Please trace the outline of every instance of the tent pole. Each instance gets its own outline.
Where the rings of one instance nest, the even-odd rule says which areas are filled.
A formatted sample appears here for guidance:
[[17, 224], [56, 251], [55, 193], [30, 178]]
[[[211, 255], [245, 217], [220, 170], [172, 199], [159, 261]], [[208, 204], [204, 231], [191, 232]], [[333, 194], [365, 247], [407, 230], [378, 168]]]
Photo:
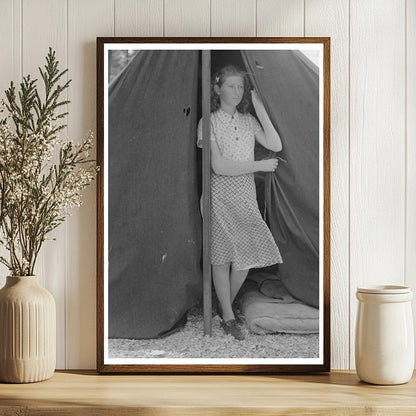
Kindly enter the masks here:
[[210, 90], [211, 68], [211, 50], [202, 50], [202, 115], [203, 119], [202, 123], [203, 143], [203, 162], [202, 166], [203, 178], [203, 300], [204, 322], [204, 335], [211, 335], [212, 329], [212, 292], [210, 250], [210, 230], [211, 226], [210, 215], [210, 199], [211, 195], [210, 186], [210, 175], [211, 171], [210, 152], [210, 115], [211, 111], [210, 104]]

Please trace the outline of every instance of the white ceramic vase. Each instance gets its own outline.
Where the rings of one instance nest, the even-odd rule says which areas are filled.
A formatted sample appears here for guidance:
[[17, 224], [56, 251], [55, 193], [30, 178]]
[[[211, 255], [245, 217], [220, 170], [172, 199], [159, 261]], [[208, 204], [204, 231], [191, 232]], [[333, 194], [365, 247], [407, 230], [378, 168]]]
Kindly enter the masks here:
[[0, 381], [12, 383], [23, 383], [36, 382], [48, 379], [53, 375], [56, 364], [56, 315], [54, 298], [47, 290], [39, 286], [37, 276], [24, 276], [20, 277], [8, 276], [5, 285], [0, 291]]
[[361, 380], [368, 383], [384, 385], [402, 384], [407, 382], [411, 379], [414, 367], [414, 335], [411, 302], [413, 295], [410, 288], [402, 286], [375, 286], [367, 288], [358, 288], [356, 295], [359, 301], [356, 328], [355, 351], [355, 361], [357, 374]]

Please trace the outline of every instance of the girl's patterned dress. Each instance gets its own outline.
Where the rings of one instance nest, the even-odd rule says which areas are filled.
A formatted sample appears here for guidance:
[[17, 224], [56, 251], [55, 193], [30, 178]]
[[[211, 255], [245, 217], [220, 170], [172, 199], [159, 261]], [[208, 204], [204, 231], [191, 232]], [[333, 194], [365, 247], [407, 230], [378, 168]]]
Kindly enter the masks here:
[[[217, 265], [231, 263], [234, 270], [242, 270], [263, 267], [277, 263], [283, 263], [279, 250], [267, 225], [262, 218], [257, 204], [255, 182], [253, 173], [234, 176], [223, 176], [211, 172], [211, 263]], [[211, 114], [211, 140], [216, 141], [222, 155], [226, 159], [237, 161], [254, 161], [255, 134], [262, 128], [258, 122], [250, 113], [245, 114], [235, 111], [233, 116], [220, 109]], [[202, 148], [202, 119], [198, 125], [198, 146]]]

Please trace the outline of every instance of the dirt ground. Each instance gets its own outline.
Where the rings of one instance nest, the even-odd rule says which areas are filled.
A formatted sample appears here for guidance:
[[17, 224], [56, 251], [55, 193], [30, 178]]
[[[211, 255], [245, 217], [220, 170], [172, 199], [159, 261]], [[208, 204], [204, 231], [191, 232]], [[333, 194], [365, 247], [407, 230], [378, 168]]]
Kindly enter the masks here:
[[109, 350], [109, 358], [319, 358], [319, 334], [302, 335], [294, 334], [272, 334], [262, 335], [251, 333], [244, 324], [243, 329], [246, 336], [245, 341], [238, 341], [230, 335], [226, 335], [220, 325], [220, 316], [214, 315], [212, 323], [212, 336], [204, 336], [202, 310], [199, 306], [189, 310], [187, 323], [181, 330], [165, 338], [145, 340], [125, 339], [110, 339], [108, 344]]

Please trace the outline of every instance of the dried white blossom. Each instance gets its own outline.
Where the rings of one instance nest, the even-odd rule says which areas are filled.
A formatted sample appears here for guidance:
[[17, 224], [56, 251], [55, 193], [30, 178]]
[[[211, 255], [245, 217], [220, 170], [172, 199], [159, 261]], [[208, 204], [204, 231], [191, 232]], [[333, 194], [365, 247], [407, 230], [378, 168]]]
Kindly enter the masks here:
[[[0, 243], [10, 252], [10, 261], [0, 256], [0, 262], [6, 265], [13, 275], [27, 275], [32, 274], [39, 249], [44, 241], [48, 239], [48, 234], [62, 223], [67, 215], [71, 215], [71, 208], [81, 206], [82, 191], [95, 179], [98, 168], [90, 158], [90, 151], [93, 147], [94, 137], [91, 131], [82, 141], [76, 143], [69, 139], [60, 137], [57, 122], [61, 119], [56, 112], [59, 107], [55, 101], [55, 107], [50, 106], [49, 112], [45, 111], [41, 118], [36, 118], [34, 108], [23, 117], [10, 103], [17, 103], [13, 97], [14, 91], [12, 85], [8, 91], [10, 95], [8, 108], [4, 101], [0, 99]], [[59, 77], [51, 65], [48, 81], [53, 85]], [[53, 61], [55, 55], [50, 51], [48, 58]], [[37, 105], [35, 100], [32, 107]]]

